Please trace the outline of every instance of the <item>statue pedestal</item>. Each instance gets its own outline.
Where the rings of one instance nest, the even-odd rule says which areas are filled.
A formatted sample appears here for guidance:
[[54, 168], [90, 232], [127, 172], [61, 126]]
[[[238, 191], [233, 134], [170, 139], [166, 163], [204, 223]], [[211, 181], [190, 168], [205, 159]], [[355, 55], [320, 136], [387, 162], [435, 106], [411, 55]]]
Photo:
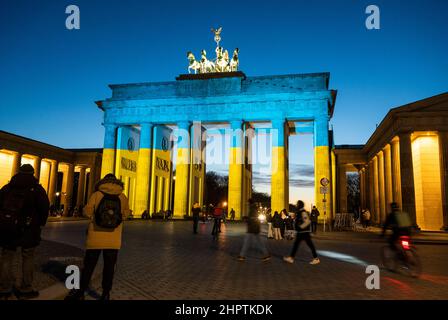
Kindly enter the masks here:
[[176, 78], [177, 81], [188, 80], [203, 80], [220, 78], [239, 77], [244, 79], [242, 80], [246, 79], [246, 75], [241, 71], [236, 71], [234, 72], [216, 72], [212, 73], [190, 74], [182, 74], [177, 77]]

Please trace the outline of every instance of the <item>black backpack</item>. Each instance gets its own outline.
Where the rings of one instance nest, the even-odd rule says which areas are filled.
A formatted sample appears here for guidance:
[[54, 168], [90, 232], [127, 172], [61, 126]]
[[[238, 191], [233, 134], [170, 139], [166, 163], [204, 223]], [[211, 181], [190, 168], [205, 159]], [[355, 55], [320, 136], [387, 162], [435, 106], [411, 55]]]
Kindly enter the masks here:
[[100, 202], [95, 212], [95, 222], [97, 226], [109, 229], [114, 229], [118, 227], [122, 222], [121, 204], [120, 199], [118, 195], [112, 195], [103, 193], [103, 197]]
[[[12, 236], [20, 234], [27, 227], [29, 227], [32, 221], [32, 215], [28, 215], [24, 211], [26, 204], [26, 202], [32, 198], [31, 196], [35, 189], [34, 186], [30, 188], [11, 188], [5, 192], [0, 208], [0, 234], [5, 235]], [[35, 206], [27, 206], [31, 209]]]

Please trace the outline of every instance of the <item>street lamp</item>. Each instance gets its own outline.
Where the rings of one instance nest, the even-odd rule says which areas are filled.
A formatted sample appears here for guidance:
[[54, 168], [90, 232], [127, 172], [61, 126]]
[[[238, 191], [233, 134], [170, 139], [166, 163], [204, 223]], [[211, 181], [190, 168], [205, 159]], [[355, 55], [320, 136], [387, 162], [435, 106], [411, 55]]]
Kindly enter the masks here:
[[227, 202], [225, 200], [223, 203], [224, 208], [225, 207], [227, 207]]

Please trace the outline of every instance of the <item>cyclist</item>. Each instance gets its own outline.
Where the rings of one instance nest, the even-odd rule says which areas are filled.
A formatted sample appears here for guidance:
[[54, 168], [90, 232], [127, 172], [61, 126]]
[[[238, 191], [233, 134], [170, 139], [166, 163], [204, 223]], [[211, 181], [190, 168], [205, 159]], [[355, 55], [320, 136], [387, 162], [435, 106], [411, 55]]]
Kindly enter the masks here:
[[389, 214], [383, 227], [383, 231], [382, 236], [384, 237], [387, 229], [392, 229], [392, 234], [388, 240], [390, 246], [392, 250], [396, 251], [397, 247], [396, 248], [397, 240], [402, 236], [406, 236], [410, 237], [411, 235], [412, 223], [409, 214], [400, 210], [397, 203], [393, 202], [391, 205], [392, 212]]

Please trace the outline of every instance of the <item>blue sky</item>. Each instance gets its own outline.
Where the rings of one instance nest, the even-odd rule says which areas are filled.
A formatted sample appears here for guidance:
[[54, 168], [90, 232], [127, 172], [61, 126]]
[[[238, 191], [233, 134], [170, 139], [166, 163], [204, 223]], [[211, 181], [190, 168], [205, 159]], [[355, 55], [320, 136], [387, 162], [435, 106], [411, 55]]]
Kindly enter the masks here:
[[[334, 127], [336, 144], [359, 144], [365, 142], [390, 108], [447, 91], [448, 58], [448, 38], [446, 17], [448, 2], [443, 0], [379, 1], [332, 0], [302, 1], [216, 1], [70, 0], [1, 0], [0, 6], [0, 129], [63, 147], [101, 147], [103, 141], [102, 114], [92, 102], [110, 96], [109, 83], [119, 83], [174, 80], [179, 73], [185, 73], [187, 64], [185, 53], [190, 50], [197, 53], [204, 48], [212, 52], [214, 43], [210, 31], [211, 27], [223, 26], [222, 45], [230, 50], [236, 47], [240, 47], [240, 69], [249, 76], [327, 71], [331, 73], [330, 87], [338, 90], [335, 114], [331, 122]], [[81, 12], [81, 30], [70, 31], [65, 28], [65, 7], [70, 4], [78, 5]], [[381, 11], [381, 30], [368, 31], [365, 27], [365, 8], [370, 4], [378, 5]], [[298, 164], [312, 164], [312, 153], [296, 156]]]

